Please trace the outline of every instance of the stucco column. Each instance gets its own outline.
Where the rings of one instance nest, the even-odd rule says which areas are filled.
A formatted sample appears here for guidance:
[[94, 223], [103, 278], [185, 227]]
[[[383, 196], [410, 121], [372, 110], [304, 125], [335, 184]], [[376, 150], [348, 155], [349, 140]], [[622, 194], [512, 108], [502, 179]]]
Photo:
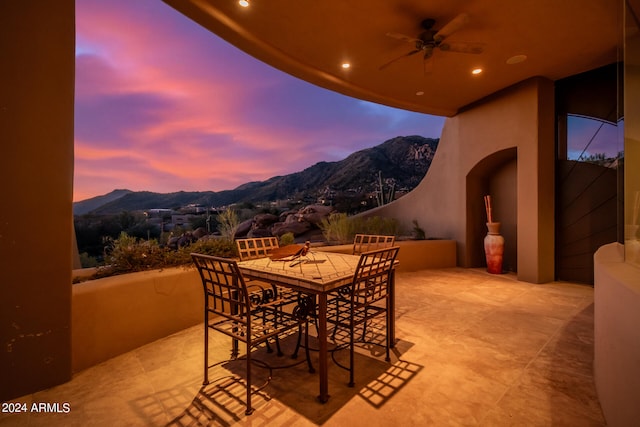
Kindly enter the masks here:
[[0, 51], [2, 55], [0, 105], [0, 139], [1, 143], [0, 170], [3, 206], [0, 214], [0, 401], [11, 399], [67, 381], [71, 376], [71, 253], [72, 217], [75, 21], [75, 0], [0, 1]]
[[537, 127], [536, 144], [518, 144], [517, 199], [518, 263], [518, 279], [532, 283], [543, 283], [555, 280], [555, 140], [554, 127], [555, 103], [553, 82], [545, 79], [536, 79], [537, 102], [530, 105], [532, 118], [538, 119], [533, 122]]

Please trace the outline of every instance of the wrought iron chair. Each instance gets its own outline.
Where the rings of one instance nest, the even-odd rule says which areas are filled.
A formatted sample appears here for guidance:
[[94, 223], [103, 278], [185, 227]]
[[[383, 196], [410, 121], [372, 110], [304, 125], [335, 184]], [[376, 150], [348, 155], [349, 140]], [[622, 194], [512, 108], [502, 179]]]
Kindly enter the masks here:
[[[394, 247], [395, 241], [395, 236], [391, 235], [356, 234], [353, 243], [352, 254], [359, 255], [365, 252], [386, 248]], [[329, 306], [337, 304], [348, 299], [351, 289], [347, 286], [338, 289], [329, 296], [328, 303]], [[366, 331], [366, 323], [363, 327], [363, 338]], [[337, 331], [335, 328], [332, 335], [334, 339]]]
[[[277, 298], [281, 306], [291, 305], [295, 304], [300, 307], [302, 311], [315, 319], [315, 310], [309, 296], [285, 287], [254, 280], [249, 282], [260, 286], [266, 298]], [[240, 260], [242, 261], [247, 260], [268, 257], [280, 249], [279, 243], [277, 237], [263, 237], [257, 238], [236, 239], [236, 243]], [[299, 334], [297, 344], [292, 355], [293, 358], [297, 358], [298, 352], [301, 345], [302, 335]], [[282, 355], [278, 337], [275, 338], [278, 355]]]
[[353, 248], [352, 253], [358, 255], [364, 252], [370, 251], [378, 249], [386, 248], [394, 246], [395, 240], [395, 236], [389, 235], [378, 235], [360, 234], [356, 234], [354, 238]]
[[334, 332], [341, 327], [348, 331], [349, 363], [347, 367], [335, 359], [335, 351], [331, 352], [335, 364], [350, 371], [349, 386], [354, 387], [354, 359], [356, 327], [363, 326], [362, 341], [365, 341], [366, 328], [367, 322], [378, 316], [385, 315], [385, 361], [390, 361], [390, 327], [391, 323], [390, 298], [389, 289], [393, 279], [393, 269], [400, 248], [396, 246], [362, 253], [351, 284], [345, 287], [349, 293], [338, 293], [330, 310], [327, 321], [335, 325]]
[[[239, 255], [240, 261], [267, 257], [279, 249], [279, 243], [277, 237], [263, 237], [257, 238], [236, 239], [236, 243]], [[283, 287], [251, 279], [251, 283], [262, 286], [266, 298], [272, 298], [277, 297], [281, 304], [288, 304], [297, 303], [299, 298], [299, 293], [288, 288]], [[272, 295], [267, 288], [272, 290]]]
[[[277, 297], [267, 303], [256, 293], [250, 292], [236, 262], [232, 260], [200, 254], [192, 253], [192, 259], [198, 270], [202, 281], [204, 292], [204, 385], [209, 384], [209, 368], [221, 363], [209, 364], [209, 330], [215, 330], [232, 338], [232, 348], [231, 359], [239, 359], [239, 342], [246, 343], [246, 414], [250, 415], [253, 411], [251, 400], [252, 394], [264, 388], [271, 379], [273, 369], [289, 367], [298, 364], [276, 367], [271, 367], [263, 363], [260, 364], [269, 369], [268, 380], [261, 386], [252, 388], [252, 350], [272, 338], [286, 334], [293, 334], [295, 329], [300, 330], [308, 325], [306, 317], [294, 315], [281, 309]], [[308, 349], [305, 356], [311, 373], [312, 371]]]

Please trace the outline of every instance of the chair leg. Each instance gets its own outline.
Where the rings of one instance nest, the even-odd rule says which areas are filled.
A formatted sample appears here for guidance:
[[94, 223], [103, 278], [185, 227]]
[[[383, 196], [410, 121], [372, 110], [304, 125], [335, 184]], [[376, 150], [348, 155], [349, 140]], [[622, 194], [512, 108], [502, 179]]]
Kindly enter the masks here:
[[335, 327], [333, 328], [332, 335], [332, 340], [335, 341], [336, 333], [340, 324], [340, 296], [338, 293], [335, 298], [335, 308], [336, 312], [335, 321]]
[[[302, 330], [302, 326], [300, 326], [298, 330], [298, 335], [296, 345], [293, 352], [291, 356], [292, 359], [297, 359], [298, 355], [298, 352], [301, 346], [302, 334], [303, 334]], [[308, 343], [308, 330], [307, 333], [307, 337], [305, 342]]]
[[385, 314], [386, 320], [386, 330], [385, 328], [386, 335], [385, 339], [386, 347], [386, 356], [385, 361], [390, 362], [390, 350], [391, 344], [390, 346], [390, 341], [391, 333], [390, 335], [391, 327], [390, 316], [390, 312], [388, 309]]
[[350, 377], [348, 385], [350, 387], [355, 387], [354, 372], [354, 363], [355, 341], [354, 335], [355, 331], [354, 321], [352, 317], [350, 324], [350, 330], [349, 361], [349, 371]]
[[277, 356], [282, 356], [283, 354], [280, 344], [279, 338], [276, 334], [275, 339], [276, 346], [277, 352]]
[[310, 304], [310, 309], [311, 317], [313, 318], [316, 329], [316, 331], [319, 327], [318, 315], [317, 310], [317, 299], [315, 295], [308, 297], [311, 305]]
[[209, 330], [208, 323], [208, 319], [205, 318], [204, 329], [205, 327], [204, 336], [204, 374], [203, 385], [207, 385], [209, 384], [208, 375], [208, 332], [209, 334], [208, 328]]
[[309, 336], [308, 327], [309, 329], [309, 324], [308, 319], [305, 323], [305, 354], [307, 361], [308, 369], [309, 373], [315, 373], [315, 370], [312, 364], [310, 356]]
[[238, 341], [237, 339], [233, 339], [232, 342], [232, 346], [231, 357], [233, 360], [237, 359], [237, 358], [239, 354]]
[[251, 368], [251, 350], [247, 343], [246, 367], [246, 408], [245, 415], [251, 415], [255, 409], [252, 408], [251, 399], [252, 394], [251, 385], [252, 381]]
[[363, 323], [362, 338], [361, 338], [364, 343], [366, 340], [367, 321], [368, 319], [367, 308], [369, 308], [365, 306], [364, 309], [364, 317], [365, 321]]

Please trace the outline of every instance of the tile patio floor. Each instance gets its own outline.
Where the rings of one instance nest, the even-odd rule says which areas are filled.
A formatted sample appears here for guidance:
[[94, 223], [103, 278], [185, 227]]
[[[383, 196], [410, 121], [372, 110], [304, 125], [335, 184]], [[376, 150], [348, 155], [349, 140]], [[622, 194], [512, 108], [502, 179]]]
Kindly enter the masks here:
[[[317, 376], [307, 372], [304, 364], [285, 370], [277, 370], [268, 386], [253, 399], [255, 411], [251, 416], [244, 416], [244, 388], [231, 380], [202, 387], [202, 325], [187, 329], [78, 373], [68, 383], [21, 398], [19, 402], [68, 402], [70, 413], [0, 415], [0, 426], [316, 426], [558, 426], [606, 426], [593, 383], [593, 287], [561, 282], [537, 285], [517, 281], [513, 275], [490, 275], [482, 270], [457, 268], [397, 274], [397, 344], [390, 363], [384, 362], [384, 352], [377, 346], [360, 348], [356, 360], [356, 388], [346, 387], [347, 373], [330, 362], [330, 402], [322, 405], [315, 400], [318, 390]], [[211, 378], [241, 372], [243, 363], [233, 362], [211, 370]], [[230, 352], [227, 338], [218, 336], [212, 345], [213, 357], [226, 358]], [[264, 378], [264, 370], [254, 369], [255, 375]]]

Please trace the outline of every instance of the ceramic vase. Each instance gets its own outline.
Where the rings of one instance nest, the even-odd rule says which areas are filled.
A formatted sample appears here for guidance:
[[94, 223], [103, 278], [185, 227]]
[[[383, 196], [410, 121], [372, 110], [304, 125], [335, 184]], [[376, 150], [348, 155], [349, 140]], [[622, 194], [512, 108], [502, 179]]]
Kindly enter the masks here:
[[490, 223], [486, 223], [488, 230], [488, 232], [484, 239], [484, 247], [486, 258], [488, 272], [494, 274], [501, 274], [502, 270], [504, 247], [504, 239], [502, 235], [500, 235], [500, 222], [494, 222]]

